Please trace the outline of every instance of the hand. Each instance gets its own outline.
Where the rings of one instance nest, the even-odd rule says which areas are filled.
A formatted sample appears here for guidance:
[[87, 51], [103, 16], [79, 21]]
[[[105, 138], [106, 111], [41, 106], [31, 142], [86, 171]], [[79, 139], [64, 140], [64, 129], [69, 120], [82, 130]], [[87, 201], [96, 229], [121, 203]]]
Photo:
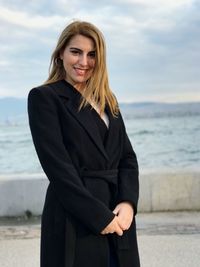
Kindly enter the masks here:
[[134, 210], [132, 204], [128, 202], [122, 202], [118, 204], [113, 211], [113, 213], [117, 216], [120, 228], [124, 231], [124, 230], [128, 230], [133, 220], [134, 214]]
[[102, 230], [101, 234], [105, 235], [106, 234], [114, 233], [114, 231], [117, 235], [121, 236], [123, 235], [123, 231], [119, 225], [119, 220], [117, 216], [115, 216], [113, 220], [112, 220], [110, 224], [109, 224]]

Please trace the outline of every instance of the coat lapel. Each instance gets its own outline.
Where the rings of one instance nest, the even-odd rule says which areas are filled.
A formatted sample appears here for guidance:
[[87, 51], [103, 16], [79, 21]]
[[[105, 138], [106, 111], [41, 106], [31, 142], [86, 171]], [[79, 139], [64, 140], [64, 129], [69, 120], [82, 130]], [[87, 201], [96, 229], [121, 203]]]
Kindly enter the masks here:
[[109, 159], [103, 144], [96, 124], [94, 123], [93, 122], [93, 118], [90, 111], [90, 106], [86, 106], [84, 109], [83, 107], [79, 113], [78, 109], [81, 99], [81, 94], [71, 85], [64, 80], [55, 83], [49, 84], [52, 88], [53, 87], [57, 94], [60, 96], [68, 99], [66, 102], [66, 107], [68, 110], [74, 117], [82, 126], [84, 128], [91, 138], [100, 151], [104, 156], [107, 160]]
[[116, 122], [116, 120], [113, 116], [111, 112], [109, 107], [107, 105], [105, 110], [108, 116], [109, 120], [109, 129], [106, 142], [105, 144], [105, 148], [107, 152], [108, 156], [109, 155], [110, 147], [114, 146], [113, 145], [114, 139], [113, 139], [115, 135], [117, 130], [118, 130]]

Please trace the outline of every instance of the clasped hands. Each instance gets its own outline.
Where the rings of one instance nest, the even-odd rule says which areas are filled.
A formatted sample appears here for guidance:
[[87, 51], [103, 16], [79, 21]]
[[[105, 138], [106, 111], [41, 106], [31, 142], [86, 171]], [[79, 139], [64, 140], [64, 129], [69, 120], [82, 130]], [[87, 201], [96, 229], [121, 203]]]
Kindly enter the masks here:
[[113, 211], [113, 212], [115, 215], [114, 219], [102, 230], [101, 234], [105, 235], [106, 234], [116, 233], [117, 235], [121, 236], [123, 235], [123, 231], [128, 230], [133, 220], [134, 214], [133, 206], [128, 202], [122, 202], [118, 204]]

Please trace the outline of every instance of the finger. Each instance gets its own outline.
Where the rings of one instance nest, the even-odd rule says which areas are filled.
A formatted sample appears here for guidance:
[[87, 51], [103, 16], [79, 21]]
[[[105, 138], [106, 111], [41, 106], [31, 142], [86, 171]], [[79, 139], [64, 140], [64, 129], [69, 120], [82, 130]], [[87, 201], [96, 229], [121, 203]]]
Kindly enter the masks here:
[[118, 223], [121, 229], [124, 230], [128, 230], [130, 226], [131, 225], [130, 220], [126, 220], [123, 218], [117, 217], [119, 218]]
[[123, 235], [123, 231], [120, 227], [115, 231], [117, 235], [122, 236]]
[[127, 226], [123, 223], [118, 224], [120, 225], [120, 227], [123, 231], [127, 230]]
[[118, 217], [116, 217], [117, 219], [117, 224], [115, 229], [115, 233], [117, 233], [117, 235], [122, 236], [123, 234], [123, 230], [120, 226], [119, 222]]
[[102, 231], [101, 234], [104, 235], [108, 234], [110, 232], [104, 231]]

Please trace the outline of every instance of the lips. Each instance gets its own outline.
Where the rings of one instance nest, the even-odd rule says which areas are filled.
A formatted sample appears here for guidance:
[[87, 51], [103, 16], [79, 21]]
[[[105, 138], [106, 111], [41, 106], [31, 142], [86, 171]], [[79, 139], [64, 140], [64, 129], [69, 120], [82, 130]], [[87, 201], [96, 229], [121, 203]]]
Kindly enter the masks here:
[[84, 76], [88, 70], [88, 69], [74, 68], [75, 71], [77, 75], [82, 76]]

